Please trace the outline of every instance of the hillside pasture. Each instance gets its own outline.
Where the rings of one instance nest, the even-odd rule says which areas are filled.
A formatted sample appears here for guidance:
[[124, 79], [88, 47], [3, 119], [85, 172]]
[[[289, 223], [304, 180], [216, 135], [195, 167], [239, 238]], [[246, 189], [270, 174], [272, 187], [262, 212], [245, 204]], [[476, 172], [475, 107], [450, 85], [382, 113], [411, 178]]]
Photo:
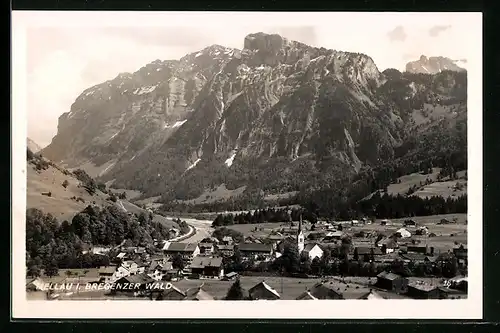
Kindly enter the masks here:
[[[37, 171], [34, 166], [28, 163], [27, 168], [27, 199], [26, 204], [27, 208], [36, 208], [42, 210], [43, 212], [50, 213], [59, 220], [71, 220], [74, 215], [82, 210], [90, 204], [104, 205], [108, 204], [106, 200], [107, 195], [98, 190], [92, 197], [83, 187], [80, 187], [80, 181], [72, 175], [66, 175], [58, 169], [50, 166], [45, 170]], [[64, 181], [68, 181], [68, 185], [65, 189], [62, 185]], [[83, 202], [71, 198], [73, 197], [83, 199]], [[41, 193], [51, 193], [50, 197]]]

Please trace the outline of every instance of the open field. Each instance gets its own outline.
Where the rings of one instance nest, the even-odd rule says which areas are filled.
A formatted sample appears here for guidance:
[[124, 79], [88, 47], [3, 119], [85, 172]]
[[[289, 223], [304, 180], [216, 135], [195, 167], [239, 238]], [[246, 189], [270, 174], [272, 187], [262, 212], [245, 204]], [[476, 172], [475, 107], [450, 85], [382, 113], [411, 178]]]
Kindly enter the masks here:
[[[55, 216], [58, 220], [71, 220], [74, 215], [84, 209], [85, 207], [94, 202], [98, 205], [104, 205], [108, 203], [106, 201], [107, 195], [97, 190], [95, 195], [91, 196], [83, 187], [79, 187], [79, 181], [73, 175], [66, 175], [56, 168], [49, 166], [47, 170], [36, 171], [32, 164], [27, 164], [27, 208], [37, 208], [46, 213], [50, 213]], [[66, 189], [61, 185], [66, 179], [69, 184]], [[73, 200], [72, 197], [83, 198], [84, 202]], [[51, 197], [41, 194], [47, 192], [51, 192]]]
[[[45, 213], [50, 213], [60, 221], [67, 220], [71, 223], [72, 217], [89, 205], [94, 204], [103, 207], [114, 203], [107, 200], [108, 195], [98, 190], [92, 197], [83, 187], [79, 187], [81, 182], [71, 174], [66, 175], [57, 168], [50, 166], [45, 170], [37, 171], [34, 166], [28, 163], [27, 168], [27, 208], [35, 208], [39, 209]], [[145, 210], [125, 200], [118, 200], [115, 204], [124, 211], [139, 214]], [[159, 215], [155, 214], [153, 220], [157, 222], [160, 222], [170, 228], [174, 227], [178, 227], [176, 223]], [[63, 181], [68, 181], [68, 185], [65, 189], [62, 185]], [[72, 199], [71, 197], [82, 198], [83, 202]], [[52, 196], [41, 195], [50, 191]]]
[[[445, 198], [451, 197], [454, 198], [458, 197], [462, 195], [467, 194], [467, 181], [462, 179], [461, 180], [436, 182], [424, 186], [414, 193], [412, 195], [422, 198], [430, 197], [435, 196], [439, 196]], [[460, 184], [460, 188], [456, 188], [456, 184]]]
[[[467, 193], [467, 181], [465, 177], [466, 171], [462, 170], [457, 172], [458, 179], [454, 181], [443, 179], [438, 182], [438, 175], [442, 169], [439, 168], [433, 168], [431, 174], [412, 173], [398, 178], [398, 182], [391, 184], [387, 187], [387, 193], [390, 195], [406, 195], [409, 189], [415, 186], [418, 188], [416, 192], [411, 195], [414, 195], [423, 198], [434, 196], [441, 196], [445, 198], [452, 197], [457, 197]], [[457, 182], [462, 185], [462, 189], [454, 189]], [[427, 179], [431, 180], [431, 184], [424, 185]], [[365, 200], [366, 200], [373, 196], [374, 192], [366, 197]]]
[[264, 200], [270, 201], [274, 201], [278, 200], [291, 198], [295, 196], [300, 192], [296, 191], [293, 191], [291, 192], [284, 193], [278, 194], [269, 194], [264, 197]]
[[211, 203], [216, 202], [221, 200], [224, 201], [240, 195], [245, 191], [246, 187], [247, 186], [243, 186], [236, 189], [232, 190], [227, 189], [225, 184], [221, 184], [221, 185], [214, 189], [208, 189], [197, 198], [188, 200], [182, 200], [184, 201], [179, 200], [179, 202], [187, 204], [198, 204]]

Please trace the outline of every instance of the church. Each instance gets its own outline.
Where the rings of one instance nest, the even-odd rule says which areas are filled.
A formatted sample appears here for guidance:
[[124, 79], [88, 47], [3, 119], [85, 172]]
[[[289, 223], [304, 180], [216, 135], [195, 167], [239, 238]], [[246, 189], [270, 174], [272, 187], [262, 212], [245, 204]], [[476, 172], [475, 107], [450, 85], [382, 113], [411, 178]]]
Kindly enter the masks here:
[[299, 224], [297, 232], [295, 237], [289, 237], [280, 242], [277, 246], [276, 257], [279, 257], [284, 251], [286, 243], [296, 243], [298, 249], [299, 255], [306, 255], [312, 260], [317, 257], [320, 258], [323, 256], [323, 251], [320, 246], [316, 243], [311, 243], [305, 244], [305, 239], [303, 227], [302, 214], [299, 220]]

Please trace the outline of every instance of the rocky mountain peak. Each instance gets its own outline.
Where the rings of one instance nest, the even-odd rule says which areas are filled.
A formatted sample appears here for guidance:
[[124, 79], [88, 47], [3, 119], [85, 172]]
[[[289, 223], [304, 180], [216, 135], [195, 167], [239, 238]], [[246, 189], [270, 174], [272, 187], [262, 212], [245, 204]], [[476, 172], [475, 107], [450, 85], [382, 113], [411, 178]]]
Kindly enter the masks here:
[[456, 72], [465, 71], [465, 69], [460, 67], [456, 64], [457, 61], [444, 57], [440, 56], [430, 57], [429, 58], [422, 54], [419, 59], [419, 60], [407, 63], [406, 67], [406, 71], [412, 73], [435, 74], [445, 70], [458, 71]]

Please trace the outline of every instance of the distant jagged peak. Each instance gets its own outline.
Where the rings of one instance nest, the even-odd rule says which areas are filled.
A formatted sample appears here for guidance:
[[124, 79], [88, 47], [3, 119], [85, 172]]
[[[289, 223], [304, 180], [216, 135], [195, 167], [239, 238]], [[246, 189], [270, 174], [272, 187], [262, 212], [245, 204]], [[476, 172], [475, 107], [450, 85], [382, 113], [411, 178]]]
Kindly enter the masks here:
[[406, 67], [406, 71], [412, 73], [435, 74], [445, 70], [458, 71], [456, 72], [466, 71], [466, 69], [458, 66], [461, 62], [466, 63], [459, 60], [453, 60], [449, 58], [441, 56], [434, 56], [428, 57], [425, 55], [421, 55], [418, 60], [407, 63]]

